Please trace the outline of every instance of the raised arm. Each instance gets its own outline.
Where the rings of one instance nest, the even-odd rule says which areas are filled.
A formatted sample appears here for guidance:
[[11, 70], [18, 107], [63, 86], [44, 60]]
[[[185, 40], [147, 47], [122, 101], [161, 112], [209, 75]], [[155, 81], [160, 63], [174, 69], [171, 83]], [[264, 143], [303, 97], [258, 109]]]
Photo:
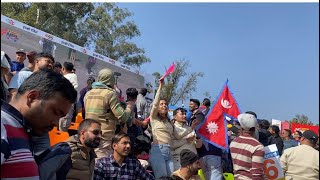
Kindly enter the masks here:
[[150, 115], [150, 120], [154, 120], [152, 119], [156, 118], [158, 112], [158, 108], [160, 101], [160, 96], [162, 87], [164, 83], [164, 79], [160, 79], [159, 82], [159, 87], [156, 94], [154, 101], [153, 101], [151, 110]]

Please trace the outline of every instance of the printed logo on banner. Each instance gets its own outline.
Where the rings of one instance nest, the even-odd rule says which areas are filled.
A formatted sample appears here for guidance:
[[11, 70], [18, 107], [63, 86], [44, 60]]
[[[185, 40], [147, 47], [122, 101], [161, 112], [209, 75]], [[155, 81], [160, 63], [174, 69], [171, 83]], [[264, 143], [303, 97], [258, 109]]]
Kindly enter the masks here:
[[74, 45], [73, 44], [62, 40], [61, 43], [61, 44], [71, 48], [74, 48]]
[[53, 39], [53, 35], [47, 34], [45, 34], [45, 38], [52, 41]]
[[115, 61], [111, 59], [109, 59], [109, 62], [114, 65], [115, 65]]
[[27, 26], [26, 26], [21, 27], [25, 30], [26, 30], [33, 33], [38, 34], [38, 30], [35, 29], [31, 27]]
[[11, 25], [14, 26], [15, 22], [13, 20], [9, 19], [5, 20]]
[[19, 39], [20, 34], [11, 30], [5, 29], [1, 29], [1, 35], [5, 35], [5, 38], [10, 41], [15, 42], [17, 42]]
[[1, 29], [1, 35], [5, 35], [7, 33], [7, 29]]
[[130, 70], [130, 67], [127, 66], [123, 64], [119, 65], [123, 68], [128, 69], [126, 70]]

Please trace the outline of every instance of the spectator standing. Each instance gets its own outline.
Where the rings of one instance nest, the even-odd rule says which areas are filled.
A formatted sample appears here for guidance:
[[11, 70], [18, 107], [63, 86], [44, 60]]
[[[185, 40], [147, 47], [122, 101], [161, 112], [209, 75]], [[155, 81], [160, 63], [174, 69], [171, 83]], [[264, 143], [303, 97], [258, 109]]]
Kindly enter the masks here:
[[147, 93], [147, 89], [145, 88], [141, 88], [137, 97], [136, 105], [137, 107], [137, 114], [138, 118], [143, 119], [147, 118], [148, 113], [147, 110], [147, 102], [145, 97]]
[[240, 114], [237, 118], [240, 124], [242, 132], [240, 136], [235, 138], [230, 145], [230, 149], [233, 163], [234, 173], [235, 179], [250, 180], [259, 180], [263, 179], [263, 171], [264, 151], [264, 147], [259, 141], [254, 138], [255, 134], [255, 129], [257, 125], [257, 120], [254, 115], [245, 113], [246, 114]]
[[319, 179], [319, 152], [314, 148], [318, 140], [318, 135], [314, 132], [310, 130], [307, 130], [303, 133], [300, 141], [301, 145], [284, 150], [284, 152], [280, 158], [280, 162], [283, 170], [285, 174], [285, 179], [288, 180], [292, 179], [295, 180], [312, 180]]
[[79, 103], [81, 105], [82, 111], [82, 118], [85, 119], [85, 111], [84, 102], [84, 98], [87, 92], [91, 90], [92, 88], [92, 83], [96, 82], [94, 81], [96, 80], [92, 77], [89, 77], [87, 80], [87, 86], [83, 88], [80, 92]]
[[283, 152], [286, 149], [293, 147], [298, 146], [298, 142], [292, 139], [291, 136], [291, 130], [287, 129], [284, 129], [283, 134], [282, 132], [283, 136]]
[[[181, 167], [180, 162], [180, 152], [185, 149], [188, 149], [197, 155], [197, 151], [195, 145], [195, 141], [196, 135], [192, 128], [186, 124], [186, 113], [184, 108], [177, 108], [173, 113], [174, 119], [171, 121], [173, 121], [174, 129], [174, 134], [177, 134], [173, 137], [172, 142], [172, 147], [171, 145], [174, 168], [174, 171], [179, 169]], [[183, 137], [179, 139], [175, 137], [179, 137], [179, 134], [184, 134], [185, 131], [189, 131], [190, 133]]]
[[[72, 63], [68, 62], [64, 62], [63, 65], [62, 72], [63, 76], [71, 82], [75, 89], [78, 87], [78, 81], [77, 76], [76, 74], [72, 72], [74, 68], [74, 66]], [[69, 127], [70, 127], [72, 120], [73, 119], [75, 110], [76, 110], [75, 105], [74, 103], [73, 105], [69, 110], [68, 114], [64, 117], [60, 119], [59, 126], [59, 130], [67, 132]]]
[[53, 70], [57, 73], [61, 74], [62, 72], [62, 66], [60, 62], [55, 62], [54, 65], [54, 69]]
[[29, 62], [27, 67], [22, 68], [21, 71], [32, 71], [30, 72], [34, 71], [35, 65], [35, 60], [37, 53], [38, 52], [33, 51], [28, 53], [27, 52], [27, 57]]
[[98, 77], [97, 82], [92, 83], [92, 90], [88, 91], [84, 98], [85, 116], [86, 118], [95, 120], [101, 123], [102, 134], [100, 146], [94, 150], [99, 158], [104, 157], [112, 153], [111, 145], [111, 141], [115, 134], [116, 125], [122, 123], [128, 123], [130, 124], [133, 118], [133, 114], [132, 113], [134, 104], [127, 103], [127, 106], [124, 108], [121, 106], [119, 101], [118, 96], [114, 88], [115, 82], [115, 78], [111, 69], [105, 68], [100, 71]]
[[202, 104], [201, 102], [201, 106], [199, 108], [202, 113], [206, 116], [208, 113], [209, 112], [211, 103], [209, 99], [208, 98], [204, 98]]
[[280, 130], [278, 126], [274, 125], [272, 125], [271, 127], [270, 125], [269, 132], [271, 133], [275, 140], [275, 144], [276, 144], [280, 157], [282, 155], [283, 149], [284, 146], [283, 141], [279, 134], [280, 132]]
[[192, 113], [189, 121], [189, 125], [191, 125], [193, 120], [197, 119], [198, 123], [200, 123], [200, 124], [204, 121], [205, 117], [205, 115], [201, 112], [203, 111], [199, 110], [200, 102], [198, 99], [190, 99], [189, 105], [189, 109], [191, 113]]
[[16, 51], [16, 61], [11, 61], [11, 71], [12, 75], [14, 75], [23, 68], [24, 68], [24, 61], [26, 58], [26, 53], [24, 49], [18, 49], [20, 50]]

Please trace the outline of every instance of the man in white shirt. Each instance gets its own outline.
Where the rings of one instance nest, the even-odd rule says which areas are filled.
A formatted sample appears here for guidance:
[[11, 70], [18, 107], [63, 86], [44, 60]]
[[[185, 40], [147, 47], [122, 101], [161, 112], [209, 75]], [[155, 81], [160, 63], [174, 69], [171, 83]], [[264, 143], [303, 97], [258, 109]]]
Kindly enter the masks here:
[[[75, 89], [78, 87], [78, 81], [77, 76], [76, 74], [72, 72], [74, 68], [74, 66], [72, 63], [68, 62], [64, 62], [63, 65], [61, 72], [62, 72], [63, 76], [71, 82]], [[70, 127], [73, 115], [75, 108], [74, 109], [75, 104], [74, 106], [73, 104], [68, 113], [65, 117], [61, 118], [59, 122], [59, 130], [67, 132], [69, 127]]]
[[72, 63], [68, 62], [64, 62], [63, 65], [62, 69], [62, 73], [64, 76], [66, 78], [71, 82], [75, 89], [78, 87], [78, 81], [77, 76], [76, 74], [72, 72], [74, 68], [74, 65]]

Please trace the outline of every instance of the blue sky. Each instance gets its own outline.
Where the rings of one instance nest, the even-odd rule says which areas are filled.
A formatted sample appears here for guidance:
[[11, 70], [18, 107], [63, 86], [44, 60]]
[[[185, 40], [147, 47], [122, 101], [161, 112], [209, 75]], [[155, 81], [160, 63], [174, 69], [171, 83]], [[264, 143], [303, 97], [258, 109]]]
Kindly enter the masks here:
[[198, 81], [197, 92], [192, 95], [201, 101], [204, 97], [203, 92], [208, 91], [214, 99], [219, 93], [228, 77], [230, 86], [242, 112], [250, 110], [256, 112], [259, 118], [286, 120], [290, 120], [297, 114], [305, 114], [315, 123], [319, 123], [319, 3], [118, 3], [119, 7], [126, 8], [135, 14], [131, 18], [138, 26], [142, 36], [134, 39], [137, 44], [146, 49], [146, 55], [153, 61], [142, 66], [141, 70], [151, 74], [156, 71], [163, 72], [174, 60], [184, 58], [191, 61], [191, 66], [189, 70], [205, 72], [205, 76]]

